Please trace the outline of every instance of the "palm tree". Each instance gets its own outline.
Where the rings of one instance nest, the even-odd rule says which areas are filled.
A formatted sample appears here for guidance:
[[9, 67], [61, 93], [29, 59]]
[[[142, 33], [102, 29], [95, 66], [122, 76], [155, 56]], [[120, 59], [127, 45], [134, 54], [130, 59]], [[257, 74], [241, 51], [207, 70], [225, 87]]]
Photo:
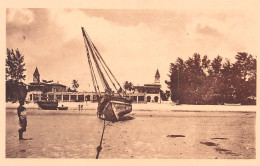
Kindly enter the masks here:
[[6, 55], [7, 53], [6, 62], [6, 80], [10, 79], [11, 80], [18, 82], [21, 82], [25, 80], [26, 76], [24, 73], [26, 70], [25, 68], [24, 57], [17, 48], [15, 51], [12, 49], [7, 48], [7, 50]]
[[79, 86], [78, 81], [79, 80], [73, 80], [72, 82], [72, 86], [76, 92], [76, 90]]
[[126, 81], [124, 84], [124, 89], [130, 91], [130, 93], [133, 89], [133, 84], [130, 82]]

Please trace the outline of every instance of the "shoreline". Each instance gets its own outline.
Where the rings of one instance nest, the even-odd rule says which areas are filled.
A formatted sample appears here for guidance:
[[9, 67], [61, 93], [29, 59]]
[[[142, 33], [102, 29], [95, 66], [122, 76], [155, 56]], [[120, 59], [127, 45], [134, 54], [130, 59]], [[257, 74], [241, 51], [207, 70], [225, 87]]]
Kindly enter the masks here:
[[[132, 106], [133, 110], [132, 113], [139, 112], [151, 112], [155, 113], [157, 112], [161, 113], [163, 112], [167, 113], [176, 112], [256, 112], [258, 106], [254, 105], [185, 105], [173, 105], [168, 103], [166, 104], [149, 103], [147, 104], [133, 104]], [[83, 105], [83, 110], [79, 111], [82, 112], [88, 112], [92, 110], [96, 113], [97, 105], [97, 103], [75, 102], [61, 102], [57, 105], [59, 106], [64, 105], [64, 106], [68, 106], [70, 108], [67, 110], [57, 110], [59, 112], [79, 112], [78, 105]], [[28, 110], [41, 110], [36, 103], [30, 103], [24, 105], [27, 109]], [[7, 102], [6, 105], [6, 109], [16, 109], [19, 105], [20, 104], [16, 103]], [[44, 110], [45, 112], [48, 111], [54, 112], [55, 110]]]

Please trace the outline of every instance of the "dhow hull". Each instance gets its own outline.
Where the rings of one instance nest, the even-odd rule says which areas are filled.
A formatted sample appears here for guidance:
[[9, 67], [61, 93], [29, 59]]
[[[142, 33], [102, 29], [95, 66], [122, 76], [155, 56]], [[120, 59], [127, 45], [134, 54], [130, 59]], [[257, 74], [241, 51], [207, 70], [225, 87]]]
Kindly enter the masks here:
[[57, 110], [58, 104], [58, 102], [56, 101], [39, 101], [37, 102], [40, 108], [46, 110]]
[[120, 120], [123, 116], [131, 112], [132, 110], [132, 104], [130, 103], [123, 102], [117, 101], [113, 101], [108, 102], [101, 113], [100, 119], [101, 118], [110, 121], [116, 121]]

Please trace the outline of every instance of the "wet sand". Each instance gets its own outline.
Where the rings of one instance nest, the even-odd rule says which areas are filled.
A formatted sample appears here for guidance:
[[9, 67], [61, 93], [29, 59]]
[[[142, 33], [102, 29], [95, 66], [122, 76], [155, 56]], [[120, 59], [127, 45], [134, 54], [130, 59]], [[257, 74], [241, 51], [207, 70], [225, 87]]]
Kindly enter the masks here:
[[[255, 122], [256, 116], [255, 112], [190, 112], [174, 111], [165, 113], [162, 111], [134, 111], [129, 115], [132, 119], [109, 124], [105, 130], [101, 153], [98, 158], [105, 159], [129, 159], [134, 158], [145, 159], [149, 158], [170, 159], [253, 159], [256, 157], [255, 142]], [[28, 140], [18, 141], [18, 121], [15, 109], [7, 109], [6, 114], [6, 158], [83, 158], [94, 159], [97, 153], [96, 148], [99, 144], [103, 126], [103, 121], [96, 118], [94, 110], [88, 110], [80, 112], [76, 111], [52, 111], [32, 109], [27, 111], [28, 127], [23, 137]]]

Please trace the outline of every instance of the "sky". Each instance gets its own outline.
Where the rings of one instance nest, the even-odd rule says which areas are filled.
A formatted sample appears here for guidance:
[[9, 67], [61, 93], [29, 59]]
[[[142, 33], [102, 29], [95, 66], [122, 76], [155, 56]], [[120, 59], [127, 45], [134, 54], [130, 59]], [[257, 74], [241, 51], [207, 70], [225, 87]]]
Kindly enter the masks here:
[[170, 63], [175, 62], [178, 56], [185, 60], [192, 56], [194, 53], [198, 53], [202, 56], [206, 55], [212, 60], [218, 55], [233, 61], [237, 52], [247, 52], [256, 57], [259, 41], [258, 36], [260, 28], [255, 14], [253, 10], [241, 9], [231, 10], [192, 10], [164, 9], [160, 10], [142, 9], [72, 9], [68, 8], [64, 9], [58, 8], [34, 9], [26, 8], [10, 8], [6, 10], [6, 44], [7, 48], [14, 49], [18, 48], [25, 58], [26, 70], [26, 83], [32, 82], [32, 76], [36, 67], [38, 68], [41, 78], [47, 80], [53, 80], [70, 87], [73, 79], [79, 80], [79, 91], [92, 91], [93, 89], [81, 28], [83, 26], [97, 48], [115, 76], [122, 85], [125, 81], [129, 81], [136, 85], [142, 85], [146, 83], [153, 83], [157, 68], [161, 76], [161, 83], [163, 90], [167, 89], [165, 82], [168, 78]]

